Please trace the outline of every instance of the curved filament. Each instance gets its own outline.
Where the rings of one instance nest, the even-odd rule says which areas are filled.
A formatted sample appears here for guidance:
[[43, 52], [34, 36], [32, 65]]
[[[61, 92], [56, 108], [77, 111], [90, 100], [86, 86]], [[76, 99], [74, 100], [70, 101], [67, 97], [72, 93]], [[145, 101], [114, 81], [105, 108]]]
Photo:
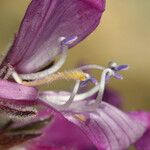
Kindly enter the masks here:
[[43, 71], [35, 73], [27, 74], [19, 74], [20, 78], [24, 80], [36, 80], [42, 78], [43, 78], [54, 73], [60, 69], [62, 67], [66, 60], [67, 56], [67, 54], [68, 46], [64, 45], [60, 46], [60, 48], [62, 52], [61, 56], [59, 61], [51, 67]]
[[75, 70], [73, 71], [59, 72], [55, 74], [50, 75], [42, 79], [32, 81], [26, 82], [27, 81], [22, 81], [22, 85], [23, 84], [27, 86], [37, 86], [44, 85], [48, 83], [51, 83], [58, 80], [78, 80], [83, 81], [87, 79], [87, 74], [81, 71]]
[[61, 36], [58, 40], [59, 44], [60, 42], [59, 51], [62, 52], [61, 56], [59, 61], [51, 67], [43, 71], [35, 73], [27, 74], [21, 74], [19, 75], [21, 79], [26, 80], [35, 80], [43, 78], [54, 73], [60, 69], [63, 65], [64, 64], [67, 57], [68, 46], [78, 39], [78, 37], [76, 36], [72, 36], [68, 38], [62, 37]]

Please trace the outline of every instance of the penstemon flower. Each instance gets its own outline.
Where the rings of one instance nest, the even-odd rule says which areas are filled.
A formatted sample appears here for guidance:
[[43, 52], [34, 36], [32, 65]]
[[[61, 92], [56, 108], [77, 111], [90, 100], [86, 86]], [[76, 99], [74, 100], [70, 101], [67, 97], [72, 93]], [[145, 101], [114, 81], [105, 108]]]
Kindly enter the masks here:
[[[144, 144], [147, 139], [149, 131], [149, 117], [148, 113], [140, 112], [125, 113], [108, 103], [103, 101], [103, 96], [106, 84], [113, 77], [117, 79], [122, 79], [122, 76], [117, 72], [127, 69], [128, 65], [118, 65], [112, 61], [107, 67], [102, 67], [98, 65], [85, 65], [69, 71], [57, 72], [65, 62], [68, 49], [76, 45], [91, 33], [98, 25], [103, 12], [105, 8], [105, 0], [32, 0], [27, 10], [18, 32], [15, 37], [14, 42], [5, 58], [3, 60], [0, 67], [0, 98], [0, 119], [5, 121], [0, 126], [0, 148], [6, 149], [11, 148], [12, 149], [43, 150], [61, 149], [86, 150], [119, 150], [126, 149], [137, 141], [136, 145], [140, 150], [142, 142]], [[61, 91], [58, 93], [54, 91], [41, 91], [36, 88], [39, 86], [49, 84], [58, 80], [75, 80], [76, 82], [72, 92]], [[102, 70], [100, 81], [98, 81], [83, 70], [90, 70], [92, 69]], [[82, 87], [86, 86], [90, 82], [95, 86], [84, 93], [79, 93]], [[60, 59], [55, 63], [56, 56], [60, 56]], [[12, 148], [15, 144], [17, 147]], [[26, 142], [19, 146], [22, 142]], [[143, 135], [145, 137], [140, 139]]]

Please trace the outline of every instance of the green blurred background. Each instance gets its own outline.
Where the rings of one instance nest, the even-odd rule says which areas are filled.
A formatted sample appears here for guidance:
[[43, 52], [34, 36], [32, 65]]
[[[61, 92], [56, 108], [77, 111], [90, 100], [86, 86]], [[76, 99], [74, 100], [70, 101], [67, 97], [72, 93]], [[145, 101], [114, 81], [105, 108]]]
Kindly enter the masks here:
[[[101, 22], [101, 26], [98, 27], [96, 31], [92, 34], [85, 40], [69, 52], [69, 56], [66, 63], [64, 68], [73, 68], [76, 64], [80, 62], [96, 64], [105, 65], [111, 60], [113, 60], [121, 64], [125, 63], [130, 65], [130, 70], [123, 72], [124, 78], [122, 81], [114, 80], [111, 81], [110, 86], [119, 91], [124, 99], [124, 108], [127, 110], [141, 109], [150, 110], [150, 50], [150, 13], [150, 1], [134, 0], [107, 0], [106, 10], [104, 14]], [[9, 46], [13, 38], [14, 34], [17, 30], [20, 22], [24, 14], [26, 8], [30, 1], [31, 0], [0, 0], [0, 50], [2, 51], [6, 50]]]

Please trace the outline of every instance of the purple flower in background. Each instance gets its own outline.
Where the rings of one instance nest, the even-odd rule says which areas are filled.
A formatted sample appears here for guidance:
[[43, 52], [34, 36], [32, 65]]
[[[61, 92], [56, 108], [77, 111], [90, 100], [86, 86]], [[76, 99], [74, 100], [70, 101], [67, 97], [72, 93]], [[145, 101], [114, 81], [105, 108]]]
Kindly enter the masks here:
[[[0, 124], [0, 148], [6, 149], [17, 145], [14, 149], [24, 148], [28, 150], [59, 150], [63, 149], [88, 150], [119, 150], [126, 149], [132, 144], [137, 142], [136, 146], [140, 149], [140, 145], [145, 142], [149, 134], [149, 115], [142, 113], [138, 118], [137, 112], [128, 114], [121, 111], [107, 102], [112, 100], [116, 104], [116, 94], [112, 95], [109, 100], [103, 97], [105, 86], [111, 77], [122, 79], [118, 72], [122, 70], [127, 69], [127, 65], [118, 65], [115, 63], [110, 63], [108, 67], [103, 67], [96, 65], [86, 65], [69, 71], [57, 72], [65, 62], [68, 49], [76, 45], [91, 33], [92, 33], [99, 23], [103, 12], [105, 8], [105, 0], [32, 0], [27, 10], [18, 32], [10, 49], [7, 55], [1, 63], [0, 78], [0, 119], [5, 121]], [[37, 89], [38, 86], [52, 83], [57, 80], [63, 80], [74, 80], [76, 81], [72, 92], [60, 91], [61, 92], [49, 91], [41, 91]], [[88, 73], [83, 71], [92, 69], [101, 70], [103, 71], [99, 82]], [[95, 86], [84, 93], [79, 93], [80, 89], [90, 82]], [[28, 140], [29, 141], [19, 147], [18, 145]], [[56, 56], [60, 56], [59, 60], [55, 61]]]

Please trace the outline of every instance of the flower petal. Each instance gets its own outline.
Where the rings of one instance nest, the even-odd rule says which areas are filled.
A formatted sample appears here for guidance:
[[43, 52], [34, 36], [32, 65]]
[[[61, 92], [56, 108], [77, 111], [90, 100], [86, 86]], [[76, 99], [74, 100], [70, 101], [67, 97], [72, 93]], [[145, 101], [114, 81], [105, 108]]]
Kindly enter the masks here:
[[141, 123], [147, 127], [147, 129], [143, 136], [136, 142], [135, 146], [137, 150], [149, 150], [150, 148], [150, 114], [149, 112], [137, 111], [138, 112], [133, 112], [129, 113], [129, 115]]
[[[70, 148], [78, 149], [95, 150], [93, 149], [103, 150], [110, 149], [114, 149], [118, 150], [127, 148], [142, 136], [146, 129], [144, 125], [129, 117], [129, 116], [113, 106], [103, 101], [101, 105], [96, 111], [84, 111], [84, 108], [87, 102], [83, 103], [77, 102], [71, 108], [61, 112], [63, 116], [58, 112], [51, 108], [50, 112], [54, 115], [55, 119], [53, 124], [44, 131], [42, 136], [37, 138], [30, 143], [29, 144], [29, 150], [34, 150], [40, 148], [47, 149], [54, 148], [58, 148], [62, 149], [65, 148], [72, 149]], [[82, 107], [83, 111], [82, 113], [76, 111], [76, 107]], [[49, 111], [45, 110], [46, 114]]]
[[27, 146], [27, 150], [49, 150], [54, 149], [54, 150], [58, 148], [59, 150], [68, 149], [74, 149], [96, 150], [96, 148], [93, 144], [83, 132], [75, 125], [71, 122], [64, 118], [63, 115], [52, 108], [48, 106], [47, 109], [45, 107], [45, 111], [42, 112], [42, 116], [44, 114], [53, 114], [54, 118], [53, 122], [50, 126], [43, 130], [43, 134], [42, 136], [35, 139], [30, 142], [29, 143]]
[[32, 1], [28, 8], [24, 18], [21, 24], [19, 31], [11, 48], [4, 62], [9, 63], [20, 73], [27, 73], [39, 70], [50, 61], [54, 59], [55, 56], [59, 53], [57, 49], [60, 46], [58, 40], [61, 36], [68, 38], [72, 36], [76, 36], [79, 38], [69, 47], [73, 46], [82, 40], [88, 35], [96, 28], [99, 23], [102, 14], [105, 8], [105, 0], [41, 0], [32, 0]]
[[4, 100], [0, 100], [0, 149], [7, 149], [11, 147], [19, 144], [36, 137], [41, 136], [41, 129], [45, 127], [46, 125], [50, 123], [51, 119], [51, 114], [41, 114], [45, 108], [44, 105], [40, 105], [40, 103], [37, 99], [36, 101], [31, 100], [14, 100], [2, 99]]
[[0, 80], [0, 98], [13, 99], [20, 99], [18, 100], [24, 99], [28, 99], [33, 100], [37, 98], [38, 94], [38, 90], [36, 88], [24, 86], [17, 83], [12, 82], [5, 80]]
[[[88, 114], [89, 116], [86, 121], [82, 120], [83, 117], [81, 119], [77, 119], [71, 114], [65, 113], [65, 117], [75, 124], [80, 127], [91, 140], [97, 147], [99, 150], [104, 149], [125, 149], [127, 148], [143, 135], [145, 128], [142, 123], [140, 124], [134, 120], [132, 120], [129, 116], [122, 112], [118, 109], [111, 105], [104, 102], [103, 102], [100, 107], [96, 112], [92, 112]], [[83, 116], [84, 115], [82, 113], [81, 116]]]

